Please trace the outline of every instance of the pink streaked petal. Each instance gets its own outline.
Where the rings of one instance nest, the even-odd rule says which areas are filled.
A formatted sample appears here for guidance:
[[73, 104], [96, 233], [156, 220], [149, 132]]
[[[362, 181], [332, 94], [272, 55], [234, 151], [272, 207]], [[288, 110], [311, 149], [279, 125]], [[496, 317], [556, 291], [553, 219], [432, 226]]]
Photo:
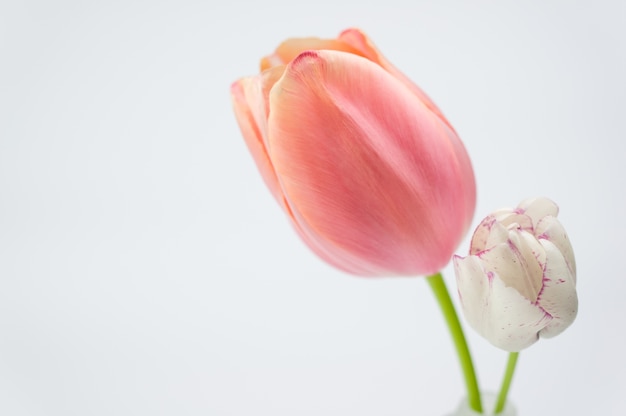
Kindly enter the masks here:
[[544, 285], [537, 302], [543, 309], [554, 318], [549, 325], [540, 332], [540, 335], [547, 338], [555, 336], [565, 330], [574, 320], [577, 314], [578, 306], [578, 300], [575, 285], [575, 278], [571, 273], [566, 261], [558, 247], [549, 241], [541, 239], [540, 241], [547, 255]]
[[475, 255], [500, 243], [508, 238], [508, 231], [505, 227], [501, 225], [493, 215], [490, 215], [483, 219], [476, 229], [472, 237], [469, 254], [471, 255]]
[[558, 215], [559, 207], [552, 201], [544, 197], [528, 198], [517, 205], [520, 210], [531, 218], [535, 227], [536, 227], [540, 219], [546, 216], [551, 216], [555, 217]]
[[519, 239], [517, 244], [521, 247], [519, 251], [523, 253], [524, 258], [529, 259], [526, 261], [534, 263], [535, 262], [531, 260], [535, 260], [542, 271], [545, 267], [546, 261], [546, 253], [543, 247], [531, 232], [523, 230], [510, 231], [509, 236], [516, 235]]
[[484, 336], [495, 346], [510, 352], [520, 351], [536, 342], [541, 331], [552, 322], [552, 317], [532, 303], [513, 288], [506, 285], [498, 276], [494, 275], [486, 307], [484, 326]]
[[495, 346], [508, 351], [520, 351], [537, 341], [539, 332], [551, 322], [551, 318], [512, 287], [505, 284], [498, 275], [493, 273], [478, 256], [469, 256], [462, 258], [455, 256], [453, 260], [457, 284], [464, 315], [470, 326]]
[[509, 238], [509, 230], [506, 226], [499, 222], [495, 222], [492, 227], [487, 239], [486, 244], [486, 249], [491, 248], [505, 241]]
[[489, 215], [482, 220], [477, 227], [472, 236], [470, 244], [469, 255], [475, 255], [488, 248], [487, 243], [488, 240], [493, 228], [498, 224], [495, 217], [493, 215]]
[[463, 309], [465, 317], [473, 328], [477, 329], [480, 328], [482, 332], [482, 324], [486, 310], [484, 306], [487, 304], [493, 275], [491, 274], [482, 267], [482, 262], [478, 256], [469, 255], [471, 256], [462, 257], [455, 255], [453, 258], [453, 262], [459, 296]]
[[[293, 211], [315, 234], [326, 238], [325, 245], [354, 254], [374, 270], [392, 269], [398, 274], [420, 274], [434, 272], [446, 264], [465, 231], [473, 213], [475, 188], [467, 154], [458, 150], [452, 142], [460, 139], [449, 135], [449, 129], [397, 80], [379, 66], [352, 54], [332, 51], [305, 52], [291, 64], [270, 93], [269, 150], [282, 182], [282, 187]], [[472, 178], [470, 187], [460, 178]]]
[[491, 273], [499, 275], [503, 282], [508, 286], [516, 289], [522, 295], [534, 303], [542, 286], [543, 268], [533, 253], [543, 249], [535, 240], [535, 245], [529, 245], [523, 235], [524, 232], [520, 232], [516, 230], [511, 230], [507, 240], [491, 248], [480, 253], [479, 256], [483, 261], [483, 267]]
[[496, 245], [504, 241], [508, 238], [508, 230], [515, 228], [527, 231], [533, 231], [532, 219], [524, 214], [520, 214], [510, 209], [500, 209], [483, 219], [473, 234], [470, 246], [470, 254], [475, 255]]
[[546, 239], [553, 243], [558, 248], [565, 259], [571, 274], [576, 283], [576, 265], [575, 258], [572, 246], [568, 236], [564, 228], [557, 218], [550, 216], [546, 216], [540, 220], [535, 231], [536, 237], [540, 239]]
[[515, 228], [527, 231], [532, 232], [533, 228], [533, 224], [532, 220], [529, 216], [515, 212], [510, 212], [512, 213], [496, 215], [497, 220], [504, 226], [510, 228]]

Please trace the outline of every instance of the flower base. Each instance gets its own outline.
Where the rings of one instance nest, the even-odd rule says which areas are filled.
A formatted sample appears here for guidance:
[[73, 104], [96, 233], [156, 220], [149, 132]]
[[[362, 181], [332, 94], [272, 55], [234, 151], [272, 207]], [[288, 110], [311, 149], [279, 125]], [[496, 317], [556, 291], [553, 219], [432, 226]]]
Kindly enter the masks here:
[[[482, 395], [482, 402], [484, 413], [480, 414], [470, 408], [466, 397], [459, 404], [456, 410], [447, 416], [492, 416], [496, 414], [493, 412], [497, 398], [497, 395], [492, 393], [486, 393]], [[514, 406], [509, 402], [507, 402], [502, 412], [497, 415], [500, 416], [517, 416], [517, 412]]]

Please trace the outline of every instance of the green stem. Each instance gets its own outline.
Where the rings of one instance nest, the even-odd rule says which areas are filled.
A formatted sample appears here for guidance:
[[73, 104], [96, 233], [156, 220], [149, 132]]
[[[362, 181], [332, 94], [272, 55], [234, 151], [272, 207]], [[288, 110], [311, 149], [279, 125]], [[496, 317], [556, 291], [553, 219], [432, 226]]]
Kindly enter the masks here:
[[505, 372], [500, 391], [498, 395], [494, 413], [497, 414], [501, 413], [503, 410], [506, 402], [507, 396], [511, 383], [512, 379], [516, 366], [519, 354], [519, 352], [510, 352]]
[[438, 273], [426, 278], [438, 302], [454, 342], [464, 376], [467, 392], [468, 400], [470, 407], [478, 413], [482, 413], [482, 407], [480, 394], [477, 380], [468, 346], [454, 306], [441, 273]]

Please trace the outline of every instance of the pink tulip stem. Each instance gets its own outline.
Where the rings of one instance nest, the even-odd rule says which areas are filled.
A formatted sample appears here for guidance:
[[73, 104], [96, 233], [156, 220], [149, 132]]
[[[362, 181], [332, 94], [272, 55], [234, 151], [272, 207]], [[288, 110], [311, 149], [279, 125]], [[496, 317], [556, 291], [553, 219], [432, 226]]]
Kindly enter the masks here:
[[513, 375], [515, 370], [519, 354], [519, 352], [510, 352], [505, 372], [500, 391], [498, 395], [494, 411], [494, 414], [500, 414], [504, 409], [508, 392], [511, 384]]
[[468, 402], [471, 408], [477, 412], [482, 414], [482, 407], [480, 393], [476, 376], [470, 352], [456, 311], [441, 273], [437, 273], [426, 278], [437, 300], [451, 335], [453, 339], [463, 372], [467, 391]]

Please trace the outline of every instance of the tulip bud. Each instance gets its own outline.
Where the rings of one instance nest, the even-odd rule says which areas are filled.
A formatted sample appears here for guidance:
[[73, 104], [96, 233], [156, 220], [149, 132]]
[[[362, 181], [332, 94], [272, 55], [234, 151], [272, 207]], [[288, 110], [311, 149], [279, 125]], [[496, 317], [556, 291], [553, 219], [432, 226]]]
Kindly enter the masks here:
[[363, 33], [353, 29], [343, 32], [337, 39], [327, 40], [313, 38], [288, 40], [279, 46], [275, 53], [262, 59], [260, 75], [241, 79], [232, 85], [231, 91], [236, 117], [248, 147], [266, 183], [304, 241], [322, 258], [334, 266], [357, 275], [417, 275], [435, 273], [447, 263], [469, 226], [475, 208], [475, 187], [473, 170], [465, 148], [452, 127], [432, 101], [383, 57]]
[[576, 269], [573, 251], [565, 230], [557, 219], [558, 206], [546, 197], [524, 200], [516, 209], [501, 209], [486, 217], [478, 226], [471, 241], [470, 255], [463, 258], [456, 255], [453, 259], [461, 304], [466, 319], [473, 328], [495, 346], [511, 352], [522, 350], [537, 341], [539, 336], [548, 338], [557, 335], [567, 328], [576, 317], [578, 305], [576, 290]]

